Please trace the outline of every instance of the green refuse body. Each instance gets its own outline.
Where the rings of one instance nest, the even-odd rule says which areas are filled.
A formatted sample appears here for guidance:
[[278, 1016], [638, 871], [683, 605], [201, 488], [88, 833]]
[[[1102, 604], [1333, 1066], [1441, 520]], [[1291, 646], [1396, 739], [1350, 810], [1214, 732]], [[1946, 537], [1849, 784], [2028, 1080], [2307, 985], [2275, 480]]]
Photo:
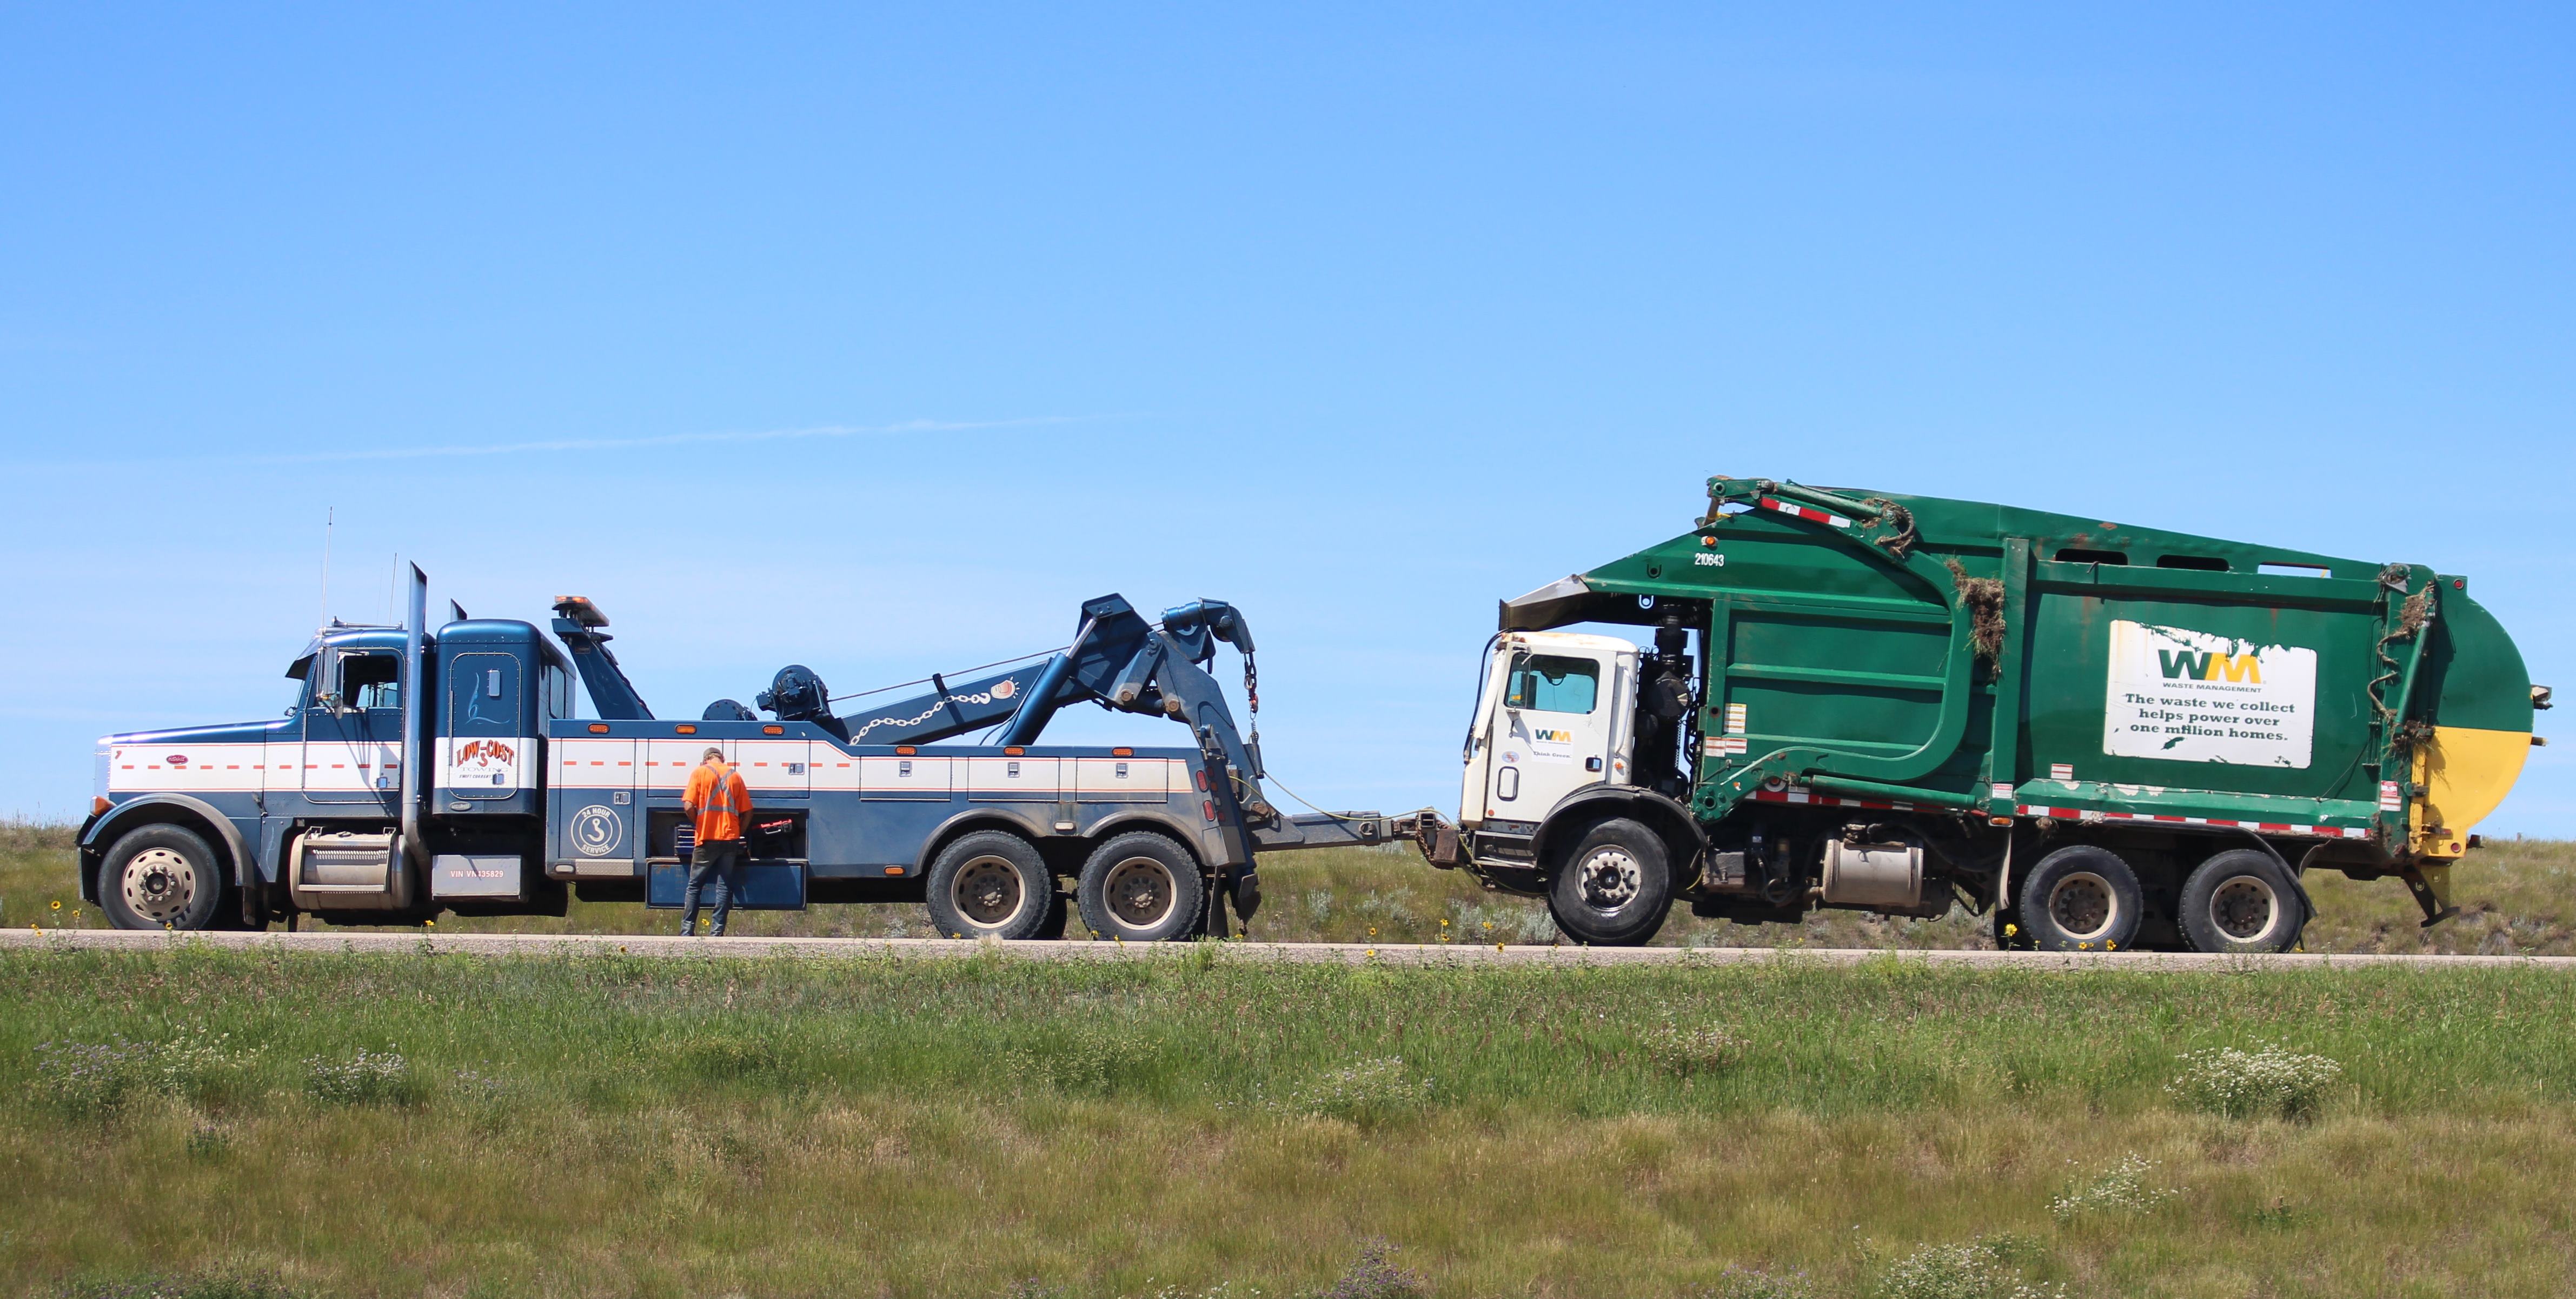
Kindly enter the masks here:
[[[1822, 904], [1918, 915], [1990, 909], [2006, 943], [2071, 948], [2289, 949], [2310, 910], [2298, 876], [2313, 868], [2405, 881], [2432, 921], [2446, 913], [2446, 871], [2511, 787], [2533, 743], [2534, 708], [2548, 705], [2511, 640], [2459, 576], [1976, 502], [1716, 477], [1709, 511], [1688, 533], [1503, 604], [1502, 628], [1470, 745], [1457, 842], [1425, 851], [1513, 891], [1547, 895], [1567, 933], [1586, 942], [1645, 942], [1676, 900], [1704, 915], [1781, 920]], [[1589, 622], [1657, 627], [1657, 649], [1549, 630]], [[1605, 710], [1606, 759], [1591, 752], [1585, 720]]]

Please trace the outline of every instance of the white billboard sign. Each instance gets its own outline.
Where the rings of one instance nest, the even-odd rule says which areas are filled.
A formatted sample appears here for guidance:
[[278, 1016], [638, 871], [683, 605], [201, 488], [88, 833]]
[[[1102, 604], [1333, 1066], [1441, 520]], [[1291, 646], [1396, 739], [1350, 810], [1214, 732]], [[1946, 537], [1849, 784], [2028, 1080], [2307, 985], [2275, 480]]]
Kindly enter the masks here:
[[2314, 649], [2272, 645], [2163, 625], [2115, 620], [2111, 628], [2104, 752], [2112, 756], [2304, 769], [2310, 765], [2316, 692], [2316, 653]]

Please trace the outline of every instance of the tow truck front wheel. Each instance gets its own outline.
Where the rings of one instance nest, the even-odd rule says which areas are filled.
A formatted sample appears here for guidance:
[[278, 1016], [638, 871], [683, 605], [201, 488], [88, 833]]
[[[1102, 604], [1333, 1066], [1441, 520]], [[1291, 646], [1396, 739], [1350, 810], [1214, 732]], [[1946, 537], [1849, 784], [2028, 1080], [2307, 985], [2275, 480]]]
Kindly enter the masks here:
[[1136, 942], [1187, 940], [1196, 936], [1209, 893], [1197, 862], [1184, 847], [1160, 834], [1136, 832], [1115, 836], [1090, 854], [1078, 878], [1076, 899], [1084, 924], [1097, 939]]
[[1659, 835], [1639, 821], [1616, 817], [1596, 825], [1584, 835], [1558, 869], [1549, 891], [1550, 910], [1560, 930], [1572, 940], [1598, 946], [1630, 946], [1646, 944], [1659, 931], [1673, 899], [1669, 849]]
[[214, 928], [224, 892], [214, 852], [198, 834], [179, 826], [163, 824], [141, 827], [118, 839], [103, 860], [99, 891], [104, 909], [114, 927], [131, 930], [206, 930]]

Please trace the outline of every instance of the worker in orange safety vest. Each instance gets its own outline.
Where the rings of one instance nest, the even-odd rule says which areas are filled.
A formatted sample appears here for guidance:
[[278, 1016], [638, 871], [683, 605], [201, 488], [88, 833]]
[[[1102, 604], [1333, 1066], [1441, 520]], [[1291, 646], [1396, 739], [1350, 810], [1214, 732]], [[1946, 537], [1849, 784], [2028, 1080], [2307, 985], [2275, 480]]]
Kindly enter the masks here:
[[721, 749], [712, 747], [704, 751], [702, 764], [692, 772], [683, 795], [683, 810], [694, 818], [695, 846], [684, 896], [683, 936], [695, 935], [702, 891], [713, 883], [712, 936], [724, 936], [745, 852], [744, 827], [752, 809], [748, 787], [739, 773], [726, 763]]

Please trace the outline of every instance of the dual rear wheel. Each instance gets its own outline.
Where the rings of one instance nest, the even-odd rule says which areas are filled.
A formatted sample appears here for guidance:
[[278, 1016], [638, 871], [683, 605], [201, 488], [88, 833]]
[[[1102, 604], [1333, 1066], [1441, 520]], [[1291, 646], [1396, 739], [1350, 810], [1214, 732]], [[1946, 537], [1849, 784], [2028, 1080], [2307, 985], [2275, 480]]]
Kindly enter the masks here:
[[997, 830], [969, 832], [948, 844], [934, 861], [926, 877], [928, 910], [940, 936], [957, 938], [1036, 939], [1062, 936], [1066, 913], [1052, 873], [1034, 846], [1020, 836]]
[[928, 910], [939, 933], [952, 938], [1055, 939], [1064, 935], [1072, 909], [1078, 908], [1085, 927], [1100, 938], [1140, 942], [1186, 939], [1198, 933], [1208, 900], [1208, 888], [1195, 857], [1173, 839], [1149, 831], [1120, 834], [1099, 845], [1086, 859], [1075, 882], [1073, 907], [1058, 891], [1056, 877], [1031, 842], [1008, 831], [986, 830], [965, 834], [946, 846], [934, 861], [926, 877]]
[[[2091, 844], [2058, 849], [2041, 859], [2020, 888], [2019, 914], [2026, 941], [2044, 951], [2120, 951], [2133, 947], [2145, 912], [2144, 892], [2134, 871], [2114, 852]], [[2287, 951], [2296, 945], [2307, 916], [2303, 898], [2291, 874], [2268, 852], [2236, 848], [2210, 857], [2189, 874], [2175, 902], [2176, 921], [2191, 949], [2211, 953], [2263, 953]]]

